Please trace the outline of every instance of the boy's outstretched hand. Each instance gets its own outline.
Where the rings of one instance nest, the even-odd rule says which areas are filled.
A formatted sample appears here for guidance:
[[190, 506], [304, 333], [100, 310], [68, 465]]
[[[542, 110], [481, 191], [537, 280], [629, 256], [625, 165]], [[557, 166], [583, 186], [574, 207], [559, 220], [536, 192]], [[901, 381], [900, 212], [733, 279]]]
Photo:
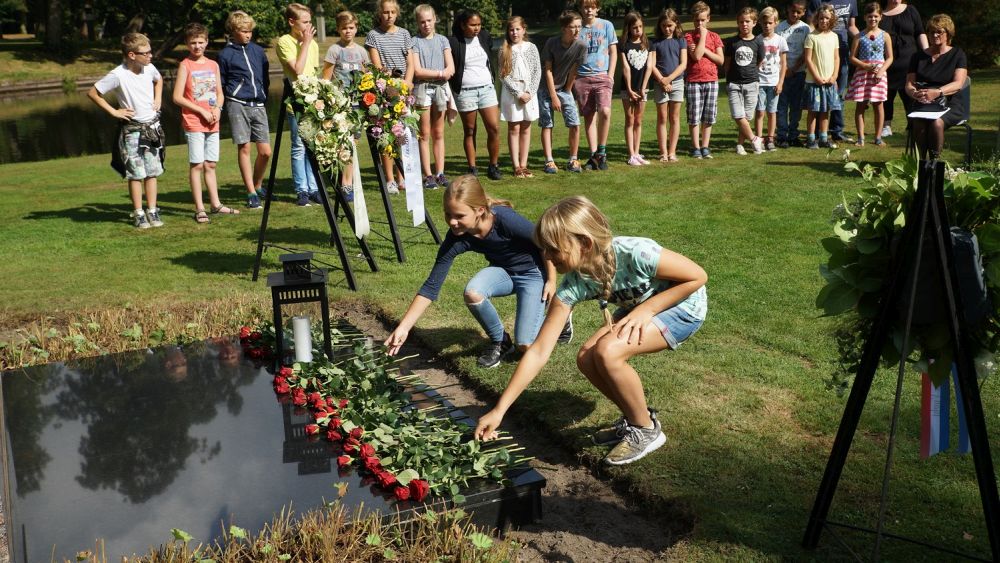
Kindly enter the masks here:
[[485, 441], [496, 439], [498, 436], [497, 429], [502, 421], [503, 416], [494, 410], [492, 410], [480, 417], [474, 433], [474, 438], [478, 440]]

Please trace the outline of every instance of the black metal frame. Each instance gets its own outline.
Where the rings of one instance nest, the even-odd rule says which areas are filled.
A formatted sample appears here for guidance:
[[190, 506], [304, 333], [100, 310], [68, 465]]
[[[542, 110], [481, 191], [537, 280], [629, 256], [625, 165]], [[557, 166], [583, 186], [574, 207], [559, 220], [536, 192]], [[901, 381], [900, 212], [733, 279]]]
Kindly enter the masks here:
[[267, 284], [272, 289], [272, 307], [275, 336], [275, 371], [281, 368], [284, 357], [284, 335], [281, 309], [282, 305], [311, 302], [320, 302], [324, 339], [324, 350], [329, 360], [333, 359], [329, 305], [326, 286], [327, 282], [327, 272], [323, 269], [318, 269], [313, 271], [308, 281], [287, 282], [283, 272], [275, 272], [268, 275]]
[[[935, 265], [940, 278], [941, 296], [947, 306], [949, 332], [953, 343], [958, 386], [967, 418], [971, 448], [993, 560], [1000, 561], [1000, 502], [974, 363], [968, 336], [951, 241], [948, 218], [943, 196], [944, 163], [940, 161], [922, 162], [918, 172], [918, 189], [909, 209], [901, 246], [894, 257], [889, 283], [886, 285], [874, 326], [866, 341], [861, 360], [803, 538], [803, 548], [816, 549], [821, 533], [833, 526], [852, 527], [829, 521], [827, 517], [854, 436], [892, 323], [897, 317], [896, 305], [903, 294], [905, 284], [909, 281], [904, 343], [906, 349], [912, 317], [924, 235], [928, 227]], [[883, 536], [896, 538], [955, 554], [927, 543], [883, 532], [881, 517], [877, 530], [853, 527], [877, 535], [873, 559], [877, 560], [879, 545]], [[883, 488], [883, 506], [892, 456], [892, 443], [890, 439]], [[896, 389], [897, 409], [901, 388], [901, 378]], [[972, 555], [959, 554], [974, 559]]]
[[[342, 207], [352, 231], [357, 232], [354, 214], [339, 186], [340, 182], [339, 175], [334, 178], [334, 195], [336, 202], [336, 209], [330, 205], [326, 179], [320, 169], [314, 153], [306, 147], [306, 154], [311, 171], [318, 180], [320, 187], [319, 194], [331, 233], [330, 244], [336, 248], [340, 263], [340, 270], [344, 272], [349, 289], [357, 291], [357, 284], [336, 218], [336, 210]], [[271, 204], [274, 194], [274, 184], [287, 108], [287, 102], [292, 92], [291, 84], [285, 78], [283, 95], [280, 104], [277, 129], [271, 159], [271, 163], [258, 238], [256, 254], [253, 271], [252, 280], [256, 281], [259, 276], [261, 260], [265, 244], [264, 240], [267, 227]], [[372, 272], [380, 270], [366, 241], [361, 237], [358, 242], [362, 252]]]
[[[376, 169], [381, 197], [384, 205], [391, 235], [398, 262], [406, 262], [404, 247], [395, 218], [395, 214], [392, 205], [386, 186], [387, 180], [380, 153], [377, 146], [377, 140], [368, 133], [367, 135], [373, 163]], [[425, 223], [436, 245], [440, 245], [442, 240], [430, 215], [425, 209]], [[395, 161], [398, 168], [403, 169], [401, 161], [398, 157]]]

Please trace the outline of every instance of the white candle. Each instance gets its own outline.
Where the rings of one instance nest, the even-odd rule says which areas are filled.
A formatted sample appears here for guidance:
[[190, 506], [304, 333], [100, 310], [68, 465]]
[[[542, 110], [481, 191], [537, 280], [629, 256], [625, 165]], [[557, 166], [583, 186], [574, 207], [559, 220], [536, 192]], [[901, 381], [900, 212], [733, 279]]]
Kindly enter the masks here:
[[311, 339], [310, 320], [308, 316], [297, 316], [292, 318], [293, 337], [295, 353], [295, 362], [312, 362], [312, 346]]

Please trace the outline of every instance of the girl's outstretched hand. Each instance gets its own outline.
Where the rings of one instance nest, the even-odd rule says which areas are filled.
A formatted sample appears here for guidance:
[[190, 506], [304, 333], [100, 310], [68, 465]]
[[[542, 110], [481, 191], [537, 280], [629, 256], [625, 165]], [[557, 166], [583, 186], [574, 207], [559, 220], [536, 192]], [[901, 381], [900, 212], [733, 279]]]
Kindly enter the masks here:
[[388, 355], [392, 356], [396, 355], [408, 337], [409, 331], [401, 328], [397, 327], [389, 336], [385, 341], [384, 344], [387, 348]]
[[550, 279], [545, 282], [543, 286], [542, 301], [548, 303], [550, 303], [555, 296], [556, 292], [556, 283], [554, 279]]
[[479, 418], [474, 434], [475, 440], [487, 441], [495, 439], [498, 435], [496, 430], [502, 421], [503, 415], [493, 409]]

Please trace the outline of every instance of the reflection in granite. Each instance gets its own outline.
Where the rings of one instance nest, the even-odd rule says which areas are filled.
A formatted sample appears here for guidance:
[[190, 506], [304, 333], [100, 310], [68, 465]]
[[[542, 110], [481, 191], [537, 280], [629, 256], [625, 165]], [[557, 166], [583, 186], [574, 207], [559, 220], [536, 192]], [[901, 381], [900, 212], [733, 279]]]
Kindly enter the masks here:
[[[141, 553], [170, 540], [170, 528], [182, 528], [201, 542], [212, 542], [230, 522], [257, 531], [286, 505], [301, 513], [337, 497], [336, 483], [348, 484], [344, 504], [377, 510], [412, 509], [409, 503], [397, 505], [381, 490], [352, 471], [340, 472], [331, 460], [340, 452], [326, 442], [306, 439], [302, 427], [310, 420], [307, 412], [275, 401], [271, 374], [241, 357], [236, 339], [215, 339], [184, 347], [170, 346], [6, 372], [2, 376], [2, 433], [4, 481], [3, 499], [13, 561], [72, 560], [76, 551], [92, 548], [96, 538], [103, 538], [110, 561], [123, 554]], [[519, 510], [534, 518], [540, 510], [538, 490], [545, 482], [535, 471], [521, 469], [510, 474], [518, 488], [504, 489], [483, 483], [465, 493], [471, 504], [488, 505], [489, 521], [516, 521]]]

